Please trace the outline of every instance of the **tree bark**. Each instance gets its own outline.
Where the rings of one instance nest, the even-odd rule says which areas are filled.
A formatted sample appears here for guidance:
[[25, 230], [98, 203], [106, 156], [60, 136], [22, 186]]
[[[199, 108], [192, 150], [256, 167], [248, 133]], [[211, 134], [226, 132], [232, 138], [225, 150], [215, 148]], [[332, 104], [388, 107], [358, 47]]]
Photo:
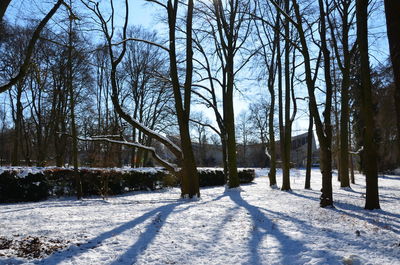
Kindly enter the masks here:
[[275, 95], [274, 86], [269, 85], [269, 90], [271, 99], [270, 112], [268, 113], [269, 117], [269, 143], [270, 165], [270, 169], [268, 174], [270, 185], [271, 186], [275, 186], [277, 185], [276, 178], [276, 151], [275, 142], [274, 121], [275, 99]]
[[309, 123], [307, 141], [307, 161], [306, 168], [305, 185], [305, 189], [311, 189], [311, 183], [310, 185], [311, 180], [311, 176], [312, 158], [312, 149], [313, 125], [313, 118], [311, 114], [309, 116]]
[[392, 0], [384, 0], [385, 8], [388, 40], [389, 42], [390, 54], [392, 63], [395, 85], [396, 88], [395, 93], [395, 101], [397, 120], [397, 133], [398, 155], [398, 162], [400, 162], [400, 14], [400, 1]]
[[16, 87], [17, 91], [16, 100], [16, 105], [15, 122], [14, 120], [15, 127], [15, 131], [13, 145], [13, 150], [12, 154], [11, 163], [12, 166], [16, 166], [20, 165], [20, 156], [22, 140], [22, 130], [23, 112], [23, 108], [21, 100], [23, 89], [23, 83], [22, 81], [18, 82], [18, 83]]
[[[354, 169], [353, 157], [351, 153], [349, 153], [349, 161], [351, 176], [350, 174], [351, 183], [354, 184], [355, 184], [355, 180]], [[351, 139], [351, 127], [350, 120], [348, 125], [349, 131], [349, 140], [348, 138], [349, 146], [349, 150], [352, 150]]]
[[69, 95], [71, 125], [72, 143], [72, 156], [74, 171], [76, 186], [77, 198], [79, 201], [82, 197], [82, 184], [80, 175], [78, 171], [78, 150], [77, 131], [75, 117], [75, 95], [73, 85], [73, 53], [72, 55], [73, 47], [73, 42], [72, 38], [73, 30], [73, 17], [71, 14], [69, 20], [68, 44], [68, 48], [67, 68], [68, 72], [67, 83]]
[[361, 110], [365, 125], [363, 134], [364, 142], [364, 153], [363, 151], [365, 165], [366, 183], [366, 198], [365, 209], [371, 210], [376, 209], [380, 209], [378, 188], [377, 151], [377, 146], [374, 137], [374, 128], [375, 128], [372, 97], [371, 73], [369, 64], [368, 45], [368, 0], [356, 0], [356, 7], [357, 29], [357, 37], [360, 56], [361, 93]]
[[182, 181], [181, 188], [181, 196], [191, 198], [195, 196], [200, 196], [198, 175], [194, 158], [192, 144], [190, 138], [189, 128], [190, 108], [193, 67], [192, 27], [193, 11], [193, 0], [189, 0], [186, 21], [186, 76], [184, 86], [184, 94], [182, 99], [181, 88], [178, 75], [178, 67], [176, 49], [176, 26], [177, 12], [179, 1], [175, 0], [172, 4], [172, 0], [168, 0], [168, 6], [167, 4], [168, 13], [169, 35], [169, 44], [170, 74], [174, 93], [175, 105], [178, 121], [181, 140], [182, 155], [183, 155], [181, 163], [182, 163], [181, 177]]
[[[284, 116], [285, 124], [283, 128], [284, 132], [282, 142], [283, 142], [282, 165], [282, 175], [283, 173], [282, 181], [282, 185], [281, 190], [291, 190], [290, 181], [290, 160], [291, 138], [291, 130], [290, 109], [291, 90], [290, 73], [290, 42], [289, 44], [290, 33], [289, 20], [285, 17], [284, 27], [285, 31], [284, 61], [285, 89], [285, 112]], [[284, 7], [287, 14], [290, 12], [289, 5], [289, 0], [285, 0]]]

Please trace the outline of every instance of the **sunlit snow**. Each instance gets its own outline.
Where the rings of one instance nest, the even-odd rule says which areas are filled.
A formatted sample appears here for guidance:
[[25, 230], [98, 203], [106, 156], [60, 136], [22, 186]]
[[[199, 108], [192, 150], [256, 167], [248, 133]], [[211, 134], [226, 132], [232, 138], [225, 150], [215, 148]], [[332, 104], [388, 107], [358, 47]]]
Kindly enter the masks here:
[[[276, 264], [400, 264], [400, 177], [387, 175], [379, 177], [381, 210], [367, 211], [363, 209], [365, 201], [365, 177], [356, 174], [356, 183], [351, 190], [340, 189], [335, 175], [333, 179], [335, 208], [325, 209], [319, 207], [321, 175], [316, 168], [312, 173], [312, 190], [303, 190], [305, 170], [292, 170], [291, 193], [269, 188], [266, 169], [258, 169], [255, 182], [235, 190], [227, 190], [223, 187], [202, 188], [199, 200], [179, 199], [180, 192], [178, 188], [152, 192], [137, 192], [110, 198], [106, 201], [96, 197], [77, 201], [73, 198], [52, 199], [36, 203], [0, 204], [0, 237], [21, 238], [28, 236], [37, 236], [69, 242], [66, 247], [51, 255], [38, 259], [20, 259], [9, 249], [0, 250], [0, 264]], [[278, 171], [278, 186], [281, 181], [280, 171]]]

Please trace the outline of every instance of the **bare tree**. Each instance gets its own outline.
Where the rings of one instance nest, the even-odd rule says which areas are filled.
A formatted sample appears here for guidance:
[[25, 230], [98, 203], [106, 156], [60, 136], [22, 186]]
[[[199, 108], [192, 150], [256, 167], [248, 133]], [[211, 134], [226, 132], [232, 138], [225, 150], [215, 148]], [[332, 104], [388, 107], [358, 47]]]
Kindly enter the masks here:
[[366, 198], [365, 209], [371, 210], [376, 209], [380, 209], [378, 187], [377, 153], [376, 143], [374, 136], [374, 130], [375, 126], [374, 119], [372, 97], [371, 72], [369, 64], [368, 45], [368, 0], [356, 0], [356, 7], [357, 33], [357, 39], [360, 56], [361, 93], [361, 112], [363, 117], [364, 123], [363, 139], [364, 139], [364, 156], [366, 180]]
[[[152, 1], [159, 5], [166, 10], [168, 15], [169, 41], [169, 48], [148, 41], [136, 39], [135, 40], [145, 42], [159, 47], [168, 52], [170, 65], [170, 76], [175, 102], [175, 106], [179, 127], [181, 146], [182, 150], [170, 140], [145, 126], [129, 115], [123, 108], [120, 102], [120, 95], [117, 82], [117, 67], [121, 62], [126, 52], [127, 44], [127, 40], [134, 40], [127, 37], [128, 16], [129, 10], [127, 0], [125, 2], [125, 20], [122, 32], [122, 41], [116, 45], [123, 46], [118, 53], [115, 48], [116, 44], [113, 41], [115, 31], [114, 22], [114, 8], [113, 1], [110, 2], [111, 8], [111, 15], [110, 20], [106, 19], [100, 10], [99, 3], [97, 2], [84, 3], [97, 17], [101, 25], [104, 36], [106, 40], [111, 63], [111, 80], [112, 94], [111, 98], [116, 111], [121, 118], [150, 137], [155, 139], [164, 144], [177, 158], [181, 167], [181, 192], [182, 197], [187, 197], [200, 196], [197, 172], [189, 131], [189, 124], [191, 97], [192, 75], [193, 68], [192, 33], [193, 1], [189, 0], [187, 8], [186, 27], [186, 52], [185, 83], [181, 85], [178, 72], [179, 68], [179, 64], [177, 59], [176, 42], [176, 25], [178, 13], [178, 7], [182, 5], [177, 1], [168, 0], [167, 5], [160, 2]], [[176, 174], [175, 169], [168, 162], [161, 160], [157, 160], [169, 170]], [[136, 143], [134, 147], [150, 150], [149, 148]], [[181, 88], [183, 88], [183, 95], [181, 89]]]
[[[334, 12], [327, 13], [327, 20], [329, 24], [331, 33], [331, 38], [335, 53], [337, 63], [342, 75], [341, 88], [341, 95], [340, 140], [340, 153], [339, 172], [341, 184], [341, 187], [350, 187], [349, 170], [349, 150], [348, 143], [349, 101], [350, 77], [350, 68], [351, 60], [354, 55], [356, 44], [351, 45], [350, 41], [351, 27], [354, 23], [355, 14], [354, 9], [354, 4], [349, 0], [334, 0], [332, 9], [330, 7], [329, 2], [325, 1], [328, 10], [329, 9], [337, 10], [339, 17], [338, 21], [333, 16]], [[340, 34], [340, 38], [335, 37]]]
[[396, 88], [395, 93], [395, 101], [397, 120], [397, 132], [398, 156], [400, 161], [400, 33], [400, 18], [399, 14], [400, 10], [400, 2], [398, 1], [384, 0], [385, 8], [386, 20], [387, 28], [387, 32], [389, 43], [390, 53], [392, 64], [395, 84]]
[[[262, 76], [267, 76], [267, 85], [270, 96], [269, 110], [265, 109], [268, 114], [268, 134], [269, 138], [268, 145], [268, 155], [270, 162], [268, 175], [270, 182], [270, 186], [276, 186], [276, 155], [275, 132], [274, 122], [275, 106], [275, 89], [277, 69], [277, 59], [280, 55], [278, 53], [278, 48], [280, 40], [280, 24], [281, 16], [280, 12], [273, 12], [274, 8], [271, 6], [257, 0], [256, 3], [255, 13], [253, 16], [255, 23], [255, 27], [257, 31], [257, 37], [260, 41], [261, 47], [260, 53], [261, 59], [265, 67], [261, 73]], [[275, 14], [275, 19], [272, 23], [265, 18], [272, 20]]]
[[[237, 74], [246, 66], [253, 54], [244, 56], [244, 59], [240, 60], [240, 54], [244, 55], [244, 45], [250, 33], [250, 22], [248, 18], [250, 5], [250, 1], [246, 0], [240, 1], [230, 0], [225, 2], [214, 0], [209, 4], [205, 2], [201, 2], [200, 7], [195, 10], [202, 15], [206, 25], [209, 30], [205, 32], [204, 27], [197, 29], [198, 34], [203, 33], [204, 37], [195, 36], [197, 50], [201, 53], [204, 58], [205, 63], [199, 60], [196, 61], [207, 74], [206, 80], [212, 82], [216, 82], [221, 89], [222, 99], [222, 116], [216, 105], [216, 97], [211, 94], [217, 93], [214, 84], [207, 90], [211, 95], [211, 100], [203, 97], [215, 111], [217, 121], [221, 131], [224, 153], [226, 149], [226, 165], [229, 177], [228, 182], [229, 187], [232, 188], [239, 186], [239, 179], [237, 173], [236, 142], [234, 114], [233, 97], [237, 80]], [[211, 39], [210, 43], [214, 49], [213, 53], [216, 57], [216, 74], [214, 76], [211, 71], [212, 67], [210, 61], [206, 59], [207, 55], [199, 41], [204, 39], [207, 40]]]
[[[326, 32], [325, 9], [322, 1], [319, 1], [320, 20], [320, 25], [321, 49], [317, 59], [314, 74], [312, 69], [310, 52], [303, 26], [303, 21], [299, 6], [296, 0], [293, 0], [294, 9], [296, 20], [295, 24], [299, 35], [301, 46], [300, 50], [303, 56], [304, 62], [305, 76], [309, 99], [310, 112], [313, 117], [315, 123], [318, 139], [320, 144], [322, 181], [322, 193], [320, 199], [320, 207], [333, 206], [332, 187], [331, 178], [332, 180], [331, 149], [332, 136], [331, 121], [332, 86], [330, 78], [330, 56], [326, 41]], [[325, 102], [325, 108], [323, 112], [324, 119], [322, 122], [319, 112], [315, 92], [315, 82], [318, 75], [318, 71], [321, 53], [324, 55], [324, 68], [326, 81]]]

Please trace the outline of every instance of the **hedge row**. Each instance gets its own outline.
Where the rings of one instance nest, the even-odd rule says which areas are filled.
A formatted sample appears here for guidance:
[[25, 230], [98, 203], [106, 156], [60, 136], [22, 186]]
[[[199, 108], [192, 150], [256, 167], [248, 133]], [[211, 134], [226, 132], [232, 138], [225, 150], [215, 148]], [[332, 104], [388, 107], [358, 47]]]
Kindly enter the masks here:
[[[13, 169], [5, 170], [0, 173], [0, 203], [44, 200], [51, 196], [72, 196], [76, 194], [75, 187], [75, 173], [72, 169], [60, 168], [48, 168], [46, 169], [33, 171], [28, 169]], [[167, 171], [161, 168], [148, 168], [146, 169], [124, 170], [100, 169], [79, 169], [78, 172], [82, 182], [82, 186], [83, 196], [99, 195], [105, 197], [109, 195], [115, 195], [137, 190], [154, 190], [166, 187], [179, 186], [179, 181], [175, 176], [171, 176]], [[225, 177], [222, 169], [199, 169], [200, 187], [225, 185]], [[249, 183], [255, 178], [254, 170], [248, 169], [243, 170], [239, 170], [240, 183]]]

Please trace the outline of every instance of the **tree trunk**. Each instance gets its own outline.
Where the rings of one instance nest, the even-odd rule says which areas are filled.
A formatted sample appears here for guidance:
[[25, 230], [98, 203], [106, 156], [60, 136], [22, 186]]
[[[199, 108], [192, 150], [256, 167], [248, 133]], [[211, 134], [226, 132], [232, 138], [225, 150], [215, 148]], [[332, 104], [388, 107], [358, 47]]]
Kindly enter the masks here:
[[19, 153], [21, 152], [21, 148], [20, 148], [22, 141], [22, 126], [23, 112], [23, 108], [21, 100], [22, 94], [22, 89], [23, 83], [19, 81], [16, 87], [17, 91], [16, 100], [16, 105], [15, 126], [15, 132], [13, 145], [13, 149], [11, 162], [12, 166], [16, 166], [20, 165], [20, 160], [19, 162], [20, 157]]
[[[319, 131], [322, 134], [319, 138], [320, 143], [322, 166], [322, 193], [320, 199], [320, 206], [322, 207], [333, 206], [332, 181], [332, 154], [331, 150], [332, 140], [332, 133], [331, 116], [333, 87], [331, 75], [331, 58], [329, 49], [327, 48], [326, 31], [326, 23], [325, 19], [326, 15], [324, 8], [323, 0], [319, 0], [320, 16], [321, 21], [320, 26], [321, 45], [324, 61], [324, 72], [326, 87], [325, 109], [323, 113], [324, 119], [324, 123], [322, 127]], [[317, 109], [316, 114], [319, 115]]]
[[356, 7], [357, 29], [357, 37], [360, 56], [361, 91], [361, 110], [365, 125], [364, 130], [364, 156], [366, 180], [366, 200], [365, 209], [371, 210], [374, 209], [380, 209], [378, 189], [377, 152], [377, 146], [374, 137], [374, 127], [375, 129], [372, 97], [372, 88], [370, 72], [368, 49], [368, 0], [356, 0]]
[[284, 131], [283, 110], [283, 91], [282, 86], [283, 88], [282, 81], [283, 78], [282, 73], [281, 48], [280, 41], [278, 41], [277, 46], [277, 52], [278, 54], [277, 59], [278, 89], [278, 113], [279, 131], [279, 135], [280, 139], [279, 143], [280, 153], [280, 164], [283, 174], [284, 154], [284, 143], [285, 139], [284, 135], [285, 129]]
[[268, 174], [270, 185], [271, 186], [275, 186], [277, 185], [276, 178], [276, 157], [275, 142], [274, 121], [275, 98], [274, 86], [270, 87], [269, 88], [271, 99], [271, 103], [269, 115], [269, 143], [270, 165], [270, 169]]
[[[332, 88], [332, 81], [330, 75], [330, 61], [329, 50], [327, 50], [325, 16], [324, 9], [322, 0], [319, 0], [320, 14], [321, 21], [320, 24], [321, 48], [324, 56], [324, 67], [326, 83], [325, 109], [323, 113], [324, 121], [320, 119], [315, 93], [315, 82], [317, 75], [316, 71], [313, 78], [312, 72], [310, 56], [306, 38], [302, 23], [302, 18], [299, 6], [296, 0], [293, 0], [294, 11], [296, 16], [297, 28], [301, 45], [301, 50], [304, 60], [305, 77], [306, 81], [309, 98], [310, 113], [313, 117], [320, 146], [322, 185], [320, 201], [320, 206], [322, 207], [333, 206], [332, 185], [332, 157], [331, 151], [332, 133], [331, 122]], [[320, 56], [317, 61], [319, 65]]]
[[169, 40], [170, 77], [171, 76], [174, 94], [175, 105], [178, 121], [181, 140], [182, 156], [182, 168], [181, 172], [182, 176], [181, 192], [181, 196], [191, 198], [195, 196], [200, 196], [198, 175], [191, 142], [190, 138], [189, 125], [190, 108], [193, 65], [192, 31], [193, 5], [193, 0], [189, 0], [188, 5], [186, 25], [186, 74], [184, 86], [184, 94], [182, 99], [181, 87], [179, 80], [176, 50], [176, 34], [175, 36], [178, 4], [178, 0], [176, 0], [172, 4], [172, 0], [168, 0], [168, 5]]
[[226, 141], [226, 132], [223, 130], [221, 130], [221, 137], [222, 155], [223, 162], [224, 174], [224, 178], [225, 184], [228, 184], [229, 169], [228, 168], [227, 152]]
[[[285, 121], [283, 138], [282, 167], [282, 175], [283, 173], [282, 181], [282, 185], [281, 190], [291, 190], [290, 183], [290, 160], [291, 138], [291, 131], [290, 108], [291, 91], [290, 64], [290, 45], [289, 41], [290, 35], [289, 20], [285, 17], [284, 29], [285, 27], [285, 45], [284, 49], [285, 71], [285, 112], [284, 119]], [[289, 6], [289, 0], [285, 0], [285, 11], [288, 15], [290, 11]]]
[[311, 182], [311, 177], [312, 157], [312, 147], [313, 127], [313, 119], [311, 114], [310, 113], [309, 119], [309, 123], [307, 141], [307, 161], [306, 168], [305, 185], [305, 189], [311, 189], [310, 180]]
[[80, 175], [78, 171], [78, 150], [77, 133], [75, 117], [75, 98], [73, 86], [73, 75], [72, 54], [73, 46], [72, 37], [73, 17], [71, 14], [69, 21], [68, 47], [68, 59], [67, 63], [68, 67], [68, 78], [67, 82], [70, 99], [69, 103], [70, 103], [71, 132], [72, 138], [72, 155], [74, 171], [76, 186], [77, 198], [79, 201], [82, 197], [82, 185]]
[[348, 160], [349, 155], [348, 138], [349, 132], [348, 128], [349, 118], [349, 100], [350, 78], [351, 56], [349, 45], [349, 31], [350, 27], [348, 19], [349, 10], [350, 6], [350, 1], [343, 3], [342, 28], [342, 34], [343, 64], [341, 67], [342, 76], [341, 93], [341, 109], [340, 132], [340, 175], [341, 187], [350, 187], [349, 172], [349, 165]]
[[390, 53], [393, 69], [394, 78], [396, 90], [395, 95], [395, 101], [397, 120], [397, 132], [398, 154], [398, 161], [400, 164], [400, 14], [400, 1], [390, 0], [384, 0], [385, 8], [388, 39], [389, 43]]
[[182, 175], [181, 192], [181, 197], [187, 197], [191, 198], [194, 196], [200, 197], [199, 183], [197, 171], [195, 159], [193, 153], [192, 144], [190, 139], [189, 128], [189, 120], [187, 123], [183, 123], [180, 132], [182, 152], [183, 152], [182, 171], [183, 177]]
[[[228, 184], [229, 188], [234, 188], [240, 186], [237, 170], [236, 144], [235, 133], [234, 117], [233, 102], [233, 94], [228, 92], [228, 98], [224, 104], [224, 116], [225, 126], [227, 134], [227, 158], [228, 164], [227, 162], [228, 170]], [[233, 82], [232, 84], [232, 91], [233, 93]]]
[[333, 206], [332, 182], [332, 156], [330, 147], [329, 140], [325, 140], [322, 144], [320, 140], [321, 159], [321, 163], [322, 183], [321, 195], [320, 200], [320, 206], [322, 207]]
[[349, 97], [348, 93], [349, 85], [349, 74], [347, 75], [343, 75], [342, 85], [341, 102], [341, 108], [340, 131], [340, 168], [339, 166], [340, 174], [339, 172], [340, 177], [341, 187], [350, 187], [349, 178], [348, 153], [349, 155], [348, 140], [348, 131], [349, 109]]
[[[351, 183], [354, 184], [355, 184], [355, 180], [354, 169], [353, 157], [351, 153], [349, 153], [349, 161], [351, 176]], [[349, 150], [352, 150], [351, 139], [351, 131], [350, 120], [348, 125], [349, 131], [349, 140], [348, 138], [349, 144]]]

